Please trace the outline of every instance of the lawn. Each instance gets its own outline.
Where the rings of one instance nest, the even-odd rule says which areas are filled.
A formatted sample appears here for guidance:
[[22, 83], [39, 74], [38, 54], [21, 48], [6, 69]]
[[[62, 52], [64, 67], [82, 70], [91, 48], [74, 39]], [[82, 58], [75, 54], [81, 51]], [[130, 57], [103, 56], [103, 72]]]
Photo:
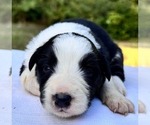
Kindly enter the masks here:
[[[124, 64], [128, 66], [150, 66], [150, 59], [148, 58], [150, 54], [150, 50], [149, 48], [144, 46], [139, 48], [137, 43], [135, 39], [131, 39], [133, 40], [125, 41], [117, 41], [118, 45], [121, 47], [124, 54]], [[13, 24], [12, 41], [12, 48], [15, 49], [21, 49], [21, 50], [25, 49], [26, 44], [37, 34], [43, 29], [44, 29], [44, 26], [40, 25], [30, 24], [24, 23], [20, 23], [16, 24]]]

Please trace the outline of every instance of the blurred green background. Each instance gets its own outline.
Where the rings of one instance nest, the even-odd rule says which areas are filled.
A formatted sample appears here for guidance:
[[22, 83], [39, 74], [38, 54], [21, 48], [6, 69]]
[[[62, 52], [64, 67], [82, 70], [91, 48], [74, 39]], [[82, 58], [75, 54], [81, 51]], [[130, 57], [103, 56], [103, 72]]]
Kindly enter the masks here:
[[9, 0], [0, 0], [0, 49], [10, 49], [12, 48], [11, 44], [12, 46], [11, 41], [12, 43], [12, 39], [11, 35], [12, 37], [11, 30], [12, 32], [11, 27], [11, 22], [12, 24], [11, 19], [12, 15], [11, 14], [11, 9], [12, 11], [11, 5], [11, 1]]
[[29, 40], [31, 40], [33, 36], [37, 34], [41, 30], [50, 25], [56, 22], [61, 21], [65, 19], [76, 18], [84, 18], [92, 21], [99, 25], [100, 25], [107, 30], [112, 38], [116, 41], [137, 43], [138, 31], [138, 0], [13, 0], [12, 7], [12, 19], [13, 23], [12, 28], [12, 48], [17, 49], [24, 49]]

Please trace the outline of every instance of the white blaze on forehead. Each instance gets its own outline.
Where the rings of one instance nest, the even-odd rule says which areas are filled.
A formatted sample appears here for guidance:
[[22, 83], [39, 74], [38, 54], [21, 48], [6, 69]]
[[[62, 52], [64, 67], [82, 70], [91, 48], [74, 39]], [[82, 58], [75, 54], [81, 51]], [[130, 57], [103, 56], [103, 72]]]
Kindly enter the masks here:
[[54, 40], [54, 43], [53, 48], [58, 61], [58, 63], [56, 69], [55, 68], [56, 73], [78, 73], [79, 71], [79, 63], [80, 61], [87, 53], [92, 52], [91, 45], [89, 41], [88, 42], [86, 38], [84, 38], [71, 34], [65, 34], [60, 36]]
[[62, 23], [58, 23], [47, 28], [39, 33], [39, 35], [38, 35], [34, 38], [30, 42], [27, 47], [26, 54], [26, 61], [25, 63], [27, 67], [29, 62], [29, 61], [31, 57], [36, 50], [38, 48], [45, 44], [49, 39], [58, 34], [66, 33], [70, 32], [74, 32], [85, 36], [92, 41], [94, 45], [98, 48], [100, 48], [100, 46], [96, 41], [92, 34], [90, 33], [91, 31], [89, 28], [84, 26], [80, 24], [68, 22], [64, 22]]

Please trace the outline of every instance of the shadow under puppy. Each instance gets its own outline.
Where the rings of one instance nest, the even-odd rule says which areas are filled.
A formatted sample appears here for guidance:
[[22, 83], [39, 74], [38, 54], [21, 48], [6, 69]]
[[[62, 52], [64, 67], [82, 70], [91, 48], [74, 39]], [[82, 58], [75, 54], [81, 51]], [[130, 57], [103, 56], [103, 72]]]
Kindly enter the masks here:
[[43, 106], [47, 111], [60, 117], [70, 117], [82, 114], [88, 109], [93, 98], [97, 97], [113, 111], [125, 115], [134, 112], [134, 107], [132, 103], [125, 97], [126, 93], [125, 87], [123, 83], [125, 79], [123, 65], [123, 56], [120, 48], [114, 43], [112, 41], [108, 34], [102, 28], [91, 22], [86, 20], [80, 19], [72, 19], [57, 23], [49, 27], [41, 32], [35, 37], [30, 42], [27, 46], [25, 57], [20, 73], [21, 81], [25, 89], [32, 94], [40, 97], [41, 102]]

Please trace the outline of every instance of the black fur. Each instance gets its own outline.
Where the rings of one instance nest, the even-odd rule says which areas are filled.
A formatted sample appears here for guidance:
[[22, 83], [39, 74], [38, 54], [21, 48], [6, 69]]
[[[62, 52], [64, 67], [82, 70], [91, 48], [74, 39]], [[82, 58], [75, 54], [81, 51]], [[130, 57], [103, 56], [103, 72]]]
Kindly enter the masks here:
[[99, 62], [97, 58], [94, 53], [90, 53], [86, 55], [85, 55], [83, 59], [81, 60], [79, 66], [80, 64], [80, 68], [83, 72], [84, 73], [83, 76], [85, 80], [90, 87], [90, 97], [89, 97], [91, 101], [95, 96], [96, 92], [103, 84], [105, 79], [105, 77], [99, 65]]

